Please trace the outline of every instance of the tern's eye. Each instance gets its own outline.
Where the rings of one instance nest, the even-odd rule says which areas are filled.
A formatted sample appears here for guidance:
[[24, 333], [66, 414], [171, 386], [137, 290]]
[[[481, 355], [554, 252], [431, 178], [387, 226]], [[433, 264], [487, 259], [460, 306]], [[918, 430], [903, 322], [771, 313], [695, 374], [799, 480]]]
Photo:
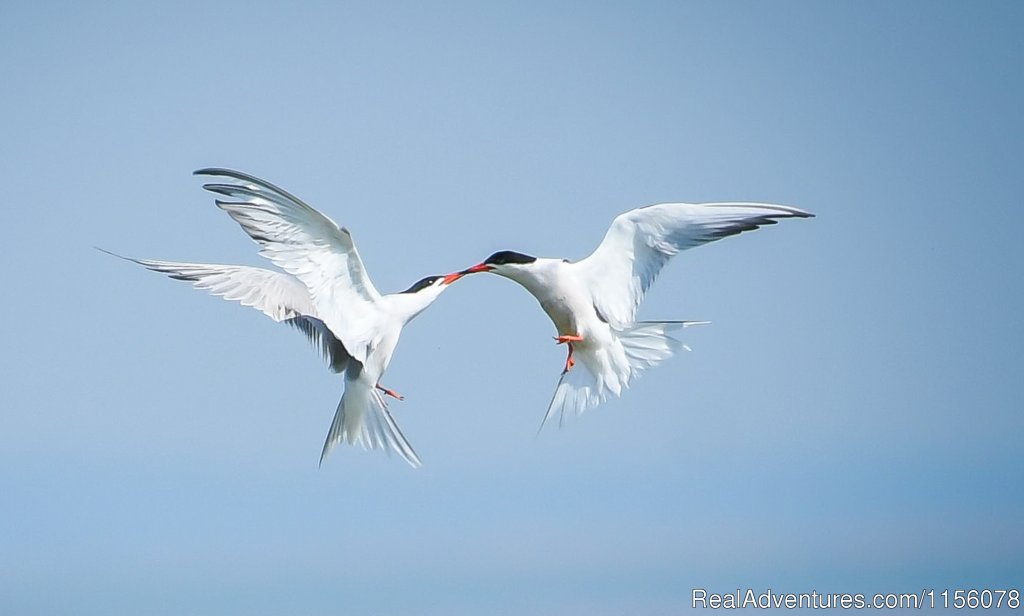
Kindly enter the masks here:
[[402, 293], [414, 293], [432, 286], [434, 283], [443, 278], [442, 276], [431, 276], [422, 279], [414, 284]]

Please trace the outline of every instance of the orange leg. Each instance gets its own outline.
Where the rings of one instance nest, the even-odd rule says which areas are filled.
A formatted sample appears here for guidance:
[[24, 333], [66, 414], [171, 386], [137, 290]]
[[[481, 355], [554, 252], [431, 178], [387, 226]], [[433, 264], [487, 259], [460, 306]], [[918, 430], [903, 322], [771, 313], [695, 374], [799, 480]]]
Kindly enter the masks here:
[[583, 337], [579, 335], [560, 335], [555, 337], [556, 343], [559, 344], [567, 344], [568, 351], [568, 355], [566, 360], [565, 367], [562, 374], [566, 373], [575, 365], [575, 361], [573, 357], [574, 351], [574, 342], [579, 342], [583, 341]]
[[403, 396], [392, 390], [388, 388], [384, 387], [378, 383], [376, 386], [377, 389], [381, 390], [384, 394], [395, 398], [399, 400], [404, 400], [404, 396]]
[[568, 342], [567, 345], [568, 351], [568, 355], [566, 360], [565, 367], [562, 374], [564, 375], [566, 373], [575, 365], [575, 361], [573, 357], [574, 350], [572, 342]]

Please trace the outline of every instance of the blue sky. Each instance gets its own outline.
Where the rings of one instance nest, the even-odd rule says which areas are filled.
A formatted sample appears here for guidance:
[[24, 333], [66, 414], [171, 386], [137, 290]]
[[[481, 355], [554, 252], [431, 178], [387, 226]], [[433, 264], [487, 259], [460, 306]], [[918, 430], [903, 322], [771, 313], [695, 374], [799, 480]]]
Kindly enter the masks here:
[[[1019, 393], [1024, 318], [1017, 223], [1024, 186], [1022, 167], [1022, 6], [1012, 2], [558, 3], [178, 3], [172, 6], [8, 2], [0, 12], [0, 171], [5, 189], [6, 301], [1, 302], [0, 611], [6, 614], [263, 614], [333, 612], [360, 614], [674, 614], [688, 607], [691, 589], [914, 593], [922, 588], [1019, 588], [1024, 578], [1024, 423]], [[533, 298], [504, 279], [482, 276], [461, 281], [406, 330], [385, 382], [407, 396], [391, 407], [425, 464], [419, 471], [379, 454], [340, 448], [318, 469], [319, 450], [342, 388], [300, 336], [260, 315], [98, 253], [94, 244], [133, 256], [260, 265], [253, 245], [189, 174], [205, 165], [238, 168], [279, 184], [352, 229], [377, 288], [398, 291], [422, 277], [471, 265], [499, 248], [574, 259], [588, 255], [618, 212], [659, 201], [759, 200], [794, 205], [819, 214], [686, 252], [662, 272], [639, 316], [713, 320], [683, 335], [693, 350], [651, 371], [625, 395], [558, 429], [535, 433], [565, 357]]]

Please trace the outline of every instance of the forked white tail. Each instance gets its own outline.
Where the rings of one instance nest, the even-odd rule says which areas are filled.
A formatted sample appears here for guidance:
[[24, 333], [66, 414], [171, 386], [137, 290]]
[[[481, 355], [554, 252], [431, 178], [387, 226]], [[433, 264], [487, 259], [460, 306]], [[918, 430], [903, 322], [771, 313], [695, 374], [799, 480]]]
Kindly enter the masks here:
[[321, 465], [326, 456], [334, 446], [343, 441], [349, 444], [357, 444], [366, 449], [383, 449], [388, 452], [394, 451], [414, 467], [419, 467], [422, 463], [393, 418], [381, 393], [373, 386], [358, 378], [347, 378], [345, 391], [339, 403], [323, 448], [320, 460]]
[[654, 366], [681, 349], [690, 350], [687, 346], [670, 336], [668, 332], [690, 326], [709, 323], [708, 321], [672, 321], [668, 322], [638, 322], [623, 330], [612, 330], [617, 343], [604, 348], [595, 350], [583, 345], [576, 347], [574, 354], [576, 365], [561, 377], [542, 423], [541, 428], [556, 411], [559, 416], [559, 426], [563, 424], [566, 413], [577, 415], [600, 404], [611, 394], [617, 397], [645, 370]]

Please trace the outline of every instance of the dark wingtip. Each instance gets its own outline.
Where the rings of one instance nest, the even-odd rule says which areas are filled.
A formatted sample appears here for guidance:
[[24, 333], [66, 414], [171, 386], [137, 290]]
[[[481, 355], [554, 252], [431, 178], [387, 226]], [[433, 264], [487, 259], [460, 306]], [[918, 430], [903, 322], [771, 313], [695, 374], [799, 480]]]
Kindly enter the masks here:
[[94, 245], [93, 248], [101, 252], [106, 254], [123, 260], [130, 261], [135, 261], [132, 258], [124, 256]]
[[228, 169], [222, 168], [202, 168], [197, 170], [193, 171], [192, 175], [207, 175], [212, 176], [225, 175], [226, 171], [229, 175], [233, 171]]
[[245, 183], [250, 183], [264, 191], [269, 191], [291, 201], [296, 205], [303, 208], [313, 209], [300, 199], [291, 193], [268, 181], [247, 173], [235, 170], [224, 168], [202, 168], [193, 172], [193, 175], [206, 175], [210, 176], [227, 177]]
[[194, 171], [193, 175], [213, 176], [222, 177], [226, 177], [242, 181], [254, 181], [258, 183], [264, 182], [256, 177], [246, 173], [232, 169], [212, 167], [199, 169]]
[[795, 207], [788, 206], [785, 206], [786, 214], [778, 214], [776, 218], [786, 218], [790, 217], [803, 218], [814, 218], [815, 214], [806, 211]]
[[236, 188], [236, 185], [232, 185], [217, 183], [206, 183], [201, 186], [205, 190], [219, 194], [229, 195], [232, 189]]

